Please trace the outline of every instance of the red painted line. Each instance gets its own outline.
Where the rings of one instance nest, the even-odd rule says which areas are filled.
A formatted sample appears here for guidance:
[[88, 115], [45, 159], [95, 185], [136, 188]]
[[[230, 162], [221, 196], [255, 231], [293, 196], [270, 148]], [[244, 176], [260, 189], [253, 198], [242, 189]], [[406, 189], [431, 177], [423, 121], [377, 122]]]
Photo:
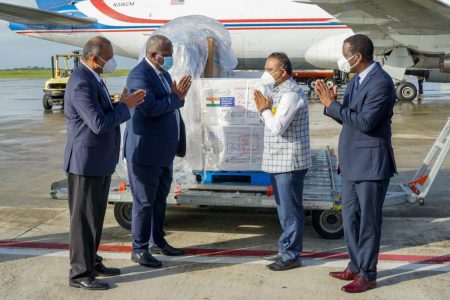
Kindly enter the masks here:
[[[171, 20], [155, 19], [150, 19], [138, 18], [126, 15], [119, 12], [115, 10], [109, 6], [102, 0], [90, 0], [94, 7], [107, 16], [120, 21], [131, 23], [148, 23], [152, 24], [159, 23], [166, 23]], [[216, 20], [222, 23], [237, 23], [246, 22], [250, 23], [259, 22], [326, 22], [334, 19], [332, 18], [277, 18], [265, 19], [222, 19]]]
[[117, 11], [108, 6], [103, 0], [91, 0], [92, 5], [96, 8], [101, 12], [107, 16], [120, 21], [132, 23], [157, 23], [166, 22], [169, 20], [155, 20], [147, 19], [132, 17], [128, 16]]
[[[106, 32], [151, 32], [156, 30], [154, 29], [127, 29], [119, 30], [121, 29], [113, 30], [104, 30], [98, 29], [100, 30], [45, 30], [23, 31], [16, 31], [16, 33], [21, 34], [28, 34], [51, 33], [86, 33], [93, 32], [97, 33]], [[226, 30], [286, 30], [291, 30], [295, 29], [299, 30], [306, 29], [304, 30], [317, 29], [348, 29], [347, 25], [338, 27], [334, 26], [321, 26], [319, 27], [309, 26], [307, 27], [275, 27], [253, 28], [229, 28]]]
[[46, 30], [38, 31], [40, 30], [30, 31], [17, 31], [18, 34], [23, 34], [44, 33], [80, 33], [97, 32], [95, 33], [102, 32], [151, 32], [156, 30], [154, 29], [139, 29], [109, 30], [102, 30], [98, 29], [100, 30]]
[[298, 27], [262, 27], [254, 28], [256, 27], [247, 28], [249, 27], [237, 28], [227, 28], [227, 30], [290, 30], [295, 29], [299, 30], [306, 29], [348, 29], [348, 27], [346, 26], [302, 26]]
[[219, 22], [224, 23], [233, 23], [254, 22], [258, 22], [256, 23], [265, 22], [324, 22], [329, 21], [334, 19], [332, 18], [295, 18], [287, 19], [289, 18], [284, 18], [282, 19], [222, 19], [218, 20]]
[[[115, 10], [109, 6], [102, 0], [91, 0], [92, 5], [102, 13], [107, 16], [114, 19], [125, 22], [132, 23], [148, 23], [152, 24], [157, 23], [166, 23], [171, 20], [160, 20], [152, 19], [138, 18], [126, 15], [119, 12]], [[290, 18], [292, 19], [284, 18], [279, 19], [275, 18], [273, 19], [228, 19], [218, 20], [219, 22], [224, 23], [254, 22], [322, 22], [326, 21], [333, 20], [333, 18]]]
[[[186, 254], [191, 255], [216, 256], [239, 256], [244, 257], [248, 256], [253, 257], [263, 256], [263, 255], [275, 253], [274, 251], [264, 250], [250, 250], [228, 249], [207, 249], [185, 248]], [[398, 254], [387, 254], [381, 253], [379, 256], [379, 260], [386, 261], [396, 261], [427, 264], [439, 264], [450, 263], [450, 256], [447, 255], [443, 256], [406, 255]], [[0, 248], [24, 248], [41, 249], [64, 250], [69, 250], [69, 244], [65, 243], [28, 242], [16, 241], [7, 241], [0, 241]], [[348, 254], [341, 252], [303, 252], [301, 257], [319, 259], [348, 259]], [[131, 246], [115, 245], [101, 245], [99, 250], [107, 252], [126, 253], [131, 253]]]

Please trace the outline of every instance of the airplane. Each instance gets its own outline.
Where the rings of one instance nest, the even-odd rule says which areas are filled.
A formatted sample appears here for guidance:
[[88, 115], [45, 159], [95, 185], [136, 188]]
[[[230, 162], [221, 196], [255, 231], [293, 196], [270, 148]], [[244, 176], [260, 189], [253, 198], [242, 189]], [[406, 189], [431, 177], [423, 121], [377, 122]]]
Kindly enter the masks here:
[[217, 20], [230, 32], [233, 49], [239, 61], [238, 68], [260, 69], [269, 53], [276, 51], [286, 52], [291, 58], [294, 68], [317, 68], [337, 69], [336, 61], [342, 56], [342, 44], [345, 38], [357, 32], [367, 34], [374, 42], [377, 60], [383, 64], [383, 68], [392, 76], [396, 84], [397, 96], [399, 100], [412, 100], [418, 95], [415, 85], [405, 80], [405, 74], [423, 76], [430, 82], [450, 82], [450, 35], [446, 29], [449, 24], [450, 4], [445, 0], [277, 0], [230, 0], [224, 1], [182, 0], [36, 0], [37, 8], [0, 3], [0, 19], [10, 22], [9, 28], [19, 34], [81, 47], [91, 37], [102, 34], [112, 42], [116, 54], [132, 58], [138, 58], [143, 44], [154, 31], [177, 17], [192, 15], [204, 15]]

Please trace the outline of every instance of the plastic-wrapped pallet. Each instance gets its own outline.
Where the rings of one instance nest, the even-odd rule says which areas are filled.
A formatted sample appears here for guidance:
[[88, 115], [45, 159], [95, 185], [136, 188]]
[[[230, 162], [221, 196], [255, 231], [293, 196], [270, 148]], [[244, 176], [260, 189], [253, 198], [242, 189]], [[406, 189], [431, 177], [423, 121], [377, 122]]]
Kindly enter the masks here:
[[264, 131], [261, 126], [250, 126], [232, 125], [228, 126], [218, 125], [204, 125], [204, 147], [205, 153], [204, 170], [209, 171], [251, 171], [260, 170], [262, 161]]
[[259, 79], [232, 79], [222, 78], [220, 79], [200, 79], [195, 81], [192, 86], [183, 111], [183, 117], [186, 122], [187, 136], [188, 140], [186, 161], [193, 170], [218, 171], [261, 171], [264, 131], [259, 119], [259, 114], [256, 109], [253, 96], [255, 87], [259, 84]]
[[[218, 47], [220, 70], [226, 73], [235, 68], [238, 62], [231, 46], [231, 39], [228, 31], [220, 22], [208, 17], [196, 15], [177, 18], [167, 23], [153, 33], [165, 35], [172, 41], [173, 47], [174, 66], [170, 69], [170, 73], [173, 79], [178, 80], [184, 75], [189, 74], [195, 80], [199, 78], [203, 73], [208, 60], [208, 38], [213, 38], [216, 46]], [[191, 107], [186, 113], [186, 109], [181, 109], [182, 114], [185, 121], [188, 138], [187, 143], [187, 155], [186, 159], [175, 159], [174, 168], [174, 176], [176, 181], [183, 181], [193, 177], [187, 175], [190, 175], [194, 166], [198, 169], [202, 169], [203, 163], [203, 156], [201, 148], [201, 142], [202, 136], [196, 133], [203, 133], [202, 124], [200, 118], [200, 102], [194, 99], [200, 99], [197, 88], [193, 87], [189, 93], [189, 100], [185, 105]], [[127, 178], [126, 160], [120, 159], [118, 164], [116, 170], [120, 177]], [[145, 43], [142, 47], [140, 56], [137, 62], [141, 61], [146, 53], [146, 46]], [[124, 134], [125, 124], [121, 124], [122, 135]], [[122, 151], [123, 145], [120, 146]]]

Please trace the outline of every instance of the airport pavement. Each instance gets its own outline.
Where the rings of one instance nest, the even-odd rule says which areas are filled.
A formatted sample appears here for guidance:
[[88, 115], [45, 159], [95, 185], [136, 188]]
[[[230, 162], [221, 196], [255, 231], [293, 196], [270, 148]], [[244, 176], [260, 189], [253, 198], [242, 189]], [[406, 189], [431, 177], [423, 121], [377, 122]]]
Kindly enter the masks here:
[[[118, 226], [114, 219], [112, 207], [108, 208], [102, 242], [102, 253], [108, 266], [122, 267], [123, 276], [106, 279], [114, 288], [108, 291], [92, 292], [70, 288], [68, 284], [68, 213], [67, 202], [49, 199], [50, 183], [65, 177], [61, 169], [65, 135], [65, 122], [63, 114], [58, 110], [48, 113], [43, 112], [36, 89], [40, 82], [24, 81], [19, 87], [9, 82], [1, 81], [6, 98], [0, 101], [0, 272], [0, 299], [88, 299], [93, 298], [124, 299], [306, 299], [450, 299], [450, 159], [448, 158], [436, 181], [424, 206], [409, 204], [386, 208], [383, 226], [382, 253], [380, 259], [379, 288], [360, 295], [351, 296], [339, 291], [344, 282], [330, 278], [327, 273], [345, 267], [344, 240], [325, 240], [317, 236], [308, 217], [305, 228], [304, 249], [307, 254], [302, 268], [279, 273], [267, 271], [259, 255], [268, 251], [276, 251], [276, 239], [280, 232], [276, 214], [271, 210], [175, 207], [169, 208], [166, 226], [167, 238], [174, 246], [188, 248], [189, 256], [173, 259], [162, 257], [164, 268], [159, 270], [146, 269], [133, 264], [129, 259], [130, 233]], [[450, 91], [443, 86], [425, 85], [426, 96], [420, 101], [396, 104], [393, 125], [393, 141], [400, 173], [393, 181], [400, 182], [410, 178], [423, 159], [450, 113]], [[311, 118], [311, 138], [313, 147], [337, 146], [338, 126], [322, 115], [322, 108], [313, 97], [310, 102]]]

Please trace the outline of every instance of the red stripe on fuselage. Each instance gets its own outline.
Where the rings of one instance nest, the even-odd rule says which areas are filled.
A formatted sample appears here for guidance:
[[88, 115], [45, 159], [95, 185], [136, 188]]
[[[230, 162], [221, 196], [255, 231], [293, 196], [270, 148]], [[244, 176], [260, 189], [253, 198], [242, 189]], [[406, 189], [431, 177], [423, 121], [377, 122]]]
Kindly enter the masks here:
[[[95, 8], [105, 15], [113, 19], [124, 22], [133, 23], [148, 23], [152, 24], [159, 23], [166, 23], [171, 20], [162, 20], [150, 19], [138, 18], [126, 15], [119, 12], [115, 10], [109, 6], [102, 0], [91, 0], [91, 2]], [[253, 22], [324, 22], [329, 21], [334, 19], [330, 18], [304, 18], [278, 19], [275, 18], [271, 19], [223, 19], [218, 21], [222, 23], [230, 23]]]
[[[21, 34], [46, 33], [73, 33], [102, 32], [151, 32], [157, 29], [110, 29], [112, 30], [106, 29], [95, 29], [93, 30], [40, 30], [16, 31], [16, 33]], [[251, 28], [247, 27], [241, 28], [227, 28], [227, 30], [244, 30], [242, 31], [249, 30], [300, 30], [323, 29], [349, 29], [345, 26], [341, 27], [331, 26], [304, 26], [300, 27], [267, 27]]]
[[349, 27], [345, 26], [340, 27], [332, 26], [303, 26], [299, 27], [261, 27], [257, 28], [253, 27], [235, 28], [227, 28], [227, 30], [281, 30], [306, 29], [346, 29]]
[[72, 30], [68, 31], [60, 30], [46, 30], [38, 31], [40, 30], [34, 31], [17, 31], [18, 34], [25, 34], [44, 33], [78, 33], [97, 32], [95, 33], [102, 32], [151, 32], [156, 30], [154, 29], [133, 29], [115, 30], [111, 30], [100, 29], [96, 30]]

